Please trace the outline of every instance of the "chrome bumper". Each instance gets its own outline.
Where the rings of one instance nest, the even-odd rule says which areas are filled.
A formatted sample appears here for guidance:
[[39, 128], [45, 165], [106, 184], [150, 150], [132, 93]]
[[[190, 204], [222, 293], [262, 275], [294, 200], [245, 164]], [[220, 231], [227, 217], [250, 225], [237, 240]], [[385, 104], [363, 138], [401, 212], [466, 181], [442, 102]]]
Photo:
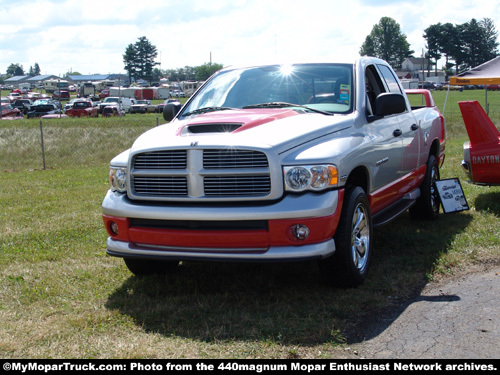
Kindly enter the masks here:
[[107, 253], [112, 256], [127, 258], [131, 258], [135, 257], [139, 258], [187, 260], [221, 261], [297, 261], [326, 258], [332, 255], [335, 251], [335, 244], [333, 239], [322, 243], [300, 246], [281, 246], [271, 247], [267, 249], [224, 249], [223, 253], [220, 249], [198, 248], [189, 249], [135, 244], [114, 240], [108, 237], [107, 244]]

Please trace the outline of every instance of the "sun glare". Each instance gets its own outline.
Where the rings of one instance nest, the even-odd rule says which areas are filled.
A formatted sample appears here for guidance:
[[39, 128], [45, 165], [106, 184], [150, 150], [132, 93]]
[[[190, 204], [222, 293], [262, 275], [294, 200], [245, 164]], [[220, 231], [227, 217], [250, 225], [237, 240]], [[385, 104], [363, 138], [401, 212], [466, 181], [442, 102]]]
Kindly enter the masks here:
[[294, 69], [295, 68], [291, 65], [282, 65], [280, 69], [281, 74], [287, 76], [291, 75]]

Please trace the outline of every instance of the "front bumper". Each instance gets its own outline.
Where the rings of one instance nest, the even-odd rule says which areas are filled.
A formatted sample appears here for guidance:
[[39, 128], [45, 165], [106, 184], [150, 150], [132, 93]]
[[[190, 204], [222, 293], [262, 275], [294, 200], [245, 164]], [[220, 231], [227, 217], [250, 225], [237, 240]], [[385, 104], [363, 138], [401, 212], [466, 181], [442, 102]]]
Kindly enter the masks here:
[[[267, 205], [222, 205], [196, 206], [177, 204], [166, 205], [131, 201], [124, 195], [108, 192], [103, 202], [103, 220], [110, 236], [107, 241], [107, 251], [109, 255], [125, 257], [173, 259], [181, 260], [272, 261], [303, 260], [328, 257], [335, 252], [335, 244], [332, 238], [340, 218], [343, 190], [334, 190], [319, 194], [313, 193], [298, 195], [288, 195], [281, 200]], [[198, 223], [217, 223], [217, 229], [190, 228], [168, 227], [168, 223], [175, 223], [180, 221]], [[297, 239], [292, 232], [295, 225], [306, 225], [311, 231], [306, 239]], [[265, 223], [263, 228], [246, 228], [233, 224], [237, 222], [254, 223]]]

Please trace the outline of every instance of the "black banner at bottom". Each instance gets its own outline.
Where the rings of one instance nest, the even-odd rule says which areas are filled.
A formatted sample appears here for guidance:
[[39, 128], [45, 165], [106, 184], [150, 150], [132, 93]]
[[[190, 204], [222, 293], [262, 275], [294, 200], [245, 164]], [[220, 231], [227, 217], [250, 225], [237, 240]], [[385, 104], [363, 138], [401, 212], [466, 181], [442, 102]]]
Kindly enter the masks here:
[[457, 371], [461, 373], [498, 372], [500, 361], [496, 359], [486, 360], [406, 360], [371, 360], [367, 359], [337, 360], [333, 359], [327, 360], [263, 360], [259, 359], [251, 360], [220, 360], [204, 359], [196, 360], [192, 359], [180, 360], [176, 359], [168, 360], [164, 359], [154, 360], [119, 360], [98, 359], [88, 360], [13, 360], [1, 360], [3, 372], [12, 374], [49, 373], [67, 372], [80, 373], [86, 372], [95, 373], [134, 373], [193, 372], [209, 374], [253, 373], [258, 374], [278, 374], [282, 373], [305, 374], [345, 373], [361, 371], [378, 373], [387, 372], [412, 372], [416, 371], [431, 372], [448, 372]]

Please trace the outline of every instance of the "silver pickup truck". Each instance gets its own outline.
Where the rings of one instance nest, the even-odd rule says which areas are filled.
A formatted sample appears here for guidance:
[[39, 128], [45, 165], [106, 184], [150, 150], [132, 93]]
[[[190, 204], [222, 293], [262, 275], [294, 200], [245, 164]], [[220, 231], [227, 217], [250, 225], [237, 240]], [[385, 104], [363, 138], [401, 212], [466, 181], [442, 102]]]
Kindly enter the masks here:
[[291, 261], [318, 260], [319, 272], [327, 283], [350, 286], [360, 285], [366, 278], [372, 252], [372, 228], [387, 222], [409, 208], [413, 217], [434, 219], [439, 214], [440, 202], [434, 184], [444, 159], [445, 139], [445, 120], [433, 103], [429, 90], [415, 90], [412, 94], [424, 96], [424, 104], [414, 109], [391, 67], [380, 59], [364, 57], [352, 63], [324, 63], [256, 66], [241, 68], [226, 68], [216, 73], [181, 107], [180, 103], [169, 104], [164, 107], [164, 117], [168, 122], [141, 135], [130, 148], [114, 158], [110, 165], [110, 188], [102, 204], [104, 224], [108, 232], [107, 254], [121, 257], [134, 275], [164, 272], [178, 266], [180, 261]]

